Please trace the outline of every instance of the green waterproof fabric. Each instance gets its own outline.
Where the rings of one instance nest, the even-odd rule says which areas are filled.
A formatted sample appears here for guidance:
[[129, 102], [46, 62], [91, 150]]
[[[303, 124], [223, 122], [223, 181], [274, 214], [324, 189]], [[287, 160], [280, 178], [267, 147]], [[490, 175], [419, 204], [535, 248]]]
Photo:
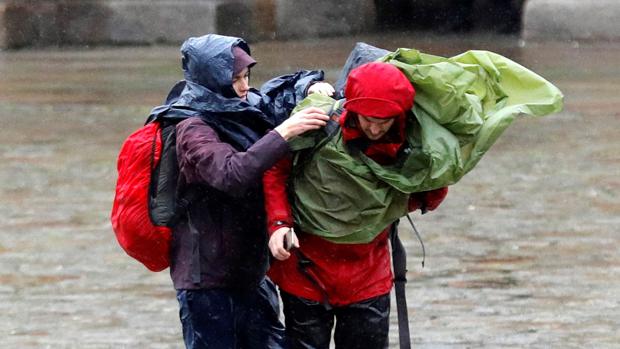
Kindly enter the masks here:
[[[364, 155], [346, 148], [339, 131], [331, 138], [325, 137], [325, 133], [317, 132], [296, 138], [289, 143], [296, 153], [292, 175], [293, 211], [296, 222], [303, 231], [321, 236], [335, 243], [367, 243], [392, 222], [406, 214], [407, 200], [410, 193], [435, 189], [456, 183], [477, 164], [485, 153], [519, 114], [542, 116], [561, 111], [563, 104], [563, 95], [559, 89], [535, 73], [503, 56], [487, 51], [469, 51], [451, 58], [446, 58], [425, 54], [413, 49], [399, 49], [379, 59], [394, 65], [405, 73], [416, 89], [416, 98], [407, 129], [408, 147], [395, 165], [381, 166]], [[312, 95], [297, 105], [297, 111], [313, 105], [330, 111], [335, 101], [327, 96]]]

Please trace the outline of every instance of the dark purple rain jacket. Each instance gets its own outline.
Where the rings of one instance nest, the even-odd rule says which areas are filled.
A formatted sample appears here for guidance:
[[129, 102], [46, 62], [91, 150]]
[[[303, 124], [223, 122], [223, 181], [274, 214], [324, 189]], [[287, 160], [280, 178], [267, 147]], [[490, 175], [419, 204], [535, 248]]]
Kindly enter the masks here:
[[239, 152], [229, 144], [221, 141], [215, 131], [199, 118], [190, 118], [177, 125], [177, 153], [180, 169], [180, 185], [205, 184], [202, 199], [192, 204], [189, 210], [189, 220], [185, 220], [175, 227], [171, 259], [171, 275], [176, 289], [209, 288], [236, 288], [251, 287], [257, 284], [265, 274], [268, 266], [267, 238], [261, 182], [262, 174], [289, 151], [285, 140], [273, 130], [255, 143], [246, 152]]
[[242, 39], [211, 34], [201, 37], [188, 39], [181, 48], [185, 80], [173, 88], [166, 105], [153, 109], [151, 117], [162, 120], [168, 118], [185, 119], [176, 126], [176, 149], [179, 166], [179, 193], [191, 191], [199, 194], [189, 207], [188, 214], [174, 227], [171, 251], [171, 275], [175, 289], [224, 288], [249, 288], [255, 286], [264, 276], [268, 267], [267, 236], [261, 182], [263, 172], [289, 151], [286, 141], [271, 129], [287, 117], [294, 106], [303, 98], [309, 82], [324, 79], [321, 71], [304, 71], [272, 79], [262, 86], [260, 92], [252, 88], [246, 101], [232, 96], [233, 46], [239, 46], [249, 52], [247, 44]]

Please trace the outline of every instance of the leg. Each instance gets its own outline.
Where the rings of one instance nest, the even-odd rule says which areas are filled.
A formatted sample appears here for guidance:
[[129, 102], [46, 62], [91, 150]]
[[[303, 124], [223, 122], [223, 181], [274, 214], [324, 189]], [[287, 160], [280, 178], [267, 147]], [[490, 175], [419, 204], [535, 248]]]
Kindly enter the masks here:
[[331, 331], [333, 327], [334, 320], [333, 309], [328, 309], [321, 303], [301, 298], [282, 292], [281, 295], [283, 301], [285, 320], [287, 341], [290, 349], [328, 349], [331, 337]]
[[336, 348], [341, 349], [383, 349], [388, 347], [389, 320], [390, 306], [390, 295], [384, 295], [336, 309], [336, 327], [334, 337]]
[[180, 317], [183, 329], [183, 335], [186, 349], [225, 348], [233, 348], [235, 343], [234, 326], [232, 310], [232, 301], [230, 296], [223, 290], [179, 290], [176, 295], [180, 305]]
[[285, 348], [285, 330], [283, 325], [279, 319], [280, 314], [278, 297], [276, 287], [269, 278], [265, 278], [255, 290], [241, 296], [236, 306], [237, 312], [236, 321], [238, 332], [239, 348], [248, 349], [280, 349]]

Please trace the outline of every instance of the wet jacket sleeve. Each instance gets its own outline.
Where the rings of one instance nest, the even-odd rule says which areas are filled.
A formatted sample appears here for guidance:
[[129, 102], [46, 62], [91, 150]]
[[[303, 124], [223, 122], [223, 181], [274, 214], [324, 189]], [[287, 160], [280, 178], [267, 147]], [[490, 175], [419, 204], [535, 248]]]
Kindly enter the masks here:
[[296, 73], [279, 76], [268, 81], [261, 86], [260, 91], [262, 98], [259, 108], [265, 113], [272, 116], [278, 125], [283, 121], [288, 118], [295, 106], [306, 97], [308, 87], [313, 83], [317, 81], [323, 81], [324, 77], [323, 71], [303, 70]]
[[[291, 157], [287, 156], [279, 160], [273, 167], [266, 171], [263, 177], [263, 186], [267, 219], [268, 231], [270, 235], [276, 230], [282, 226], [293, 227], [293, 218], [290, 203], [288, 197], [287, 184], [291, 169], [292, 164]], [[285, 223], [281, 225], [275, 224], [279, 221]]]
[[432, 211], [436, 209], [446, 197], [448, 192], [448, 187], [444, 187], [438, 189], [416, 193], [412, 193], [409, 198], [408, 207], [409, 212], [412, 212], [418, 209], [420, 209], [423, 214], [429, 211]]
[[263, 173], [289, 152], [288, 144], [275, 130], [268, 133], [244, 152], [237, 151], [229, 144], [221, 141], [216, 132], [198, 117], [192, 117], [182, 122], [177, 125], [177, 140], [176, 149], [179, 162], [180, 173], [189, 184], [197, 183], [206, 185], [236, 197], [243, 195], [247, 189], [259, 186]]

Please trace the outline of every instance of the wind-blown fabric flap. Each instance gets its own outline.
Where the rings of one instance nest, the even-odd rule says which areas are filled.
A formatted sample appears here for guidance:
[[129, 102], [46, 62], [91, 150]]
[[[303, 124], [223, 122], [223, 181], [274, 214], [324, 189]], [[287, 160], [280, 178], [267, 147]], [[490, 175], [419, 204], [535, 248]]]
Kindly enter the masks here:
[[[521, 114], [538, 117], [558, 112], [563, 108], [563, 95], [559, 89], [539, 75], [507, 58], [489, 51], [469, 51], [451, 58], [446, 58], [424, 54], [412, 49], [400, 49], [380, 59], [395, 65], [409, 77], [417, 92], [413, 113], [420, 124], [422, 152], [434, 161], [442, 164], [430, 172], [421, 189], [415, 183], [416, 189], [428, 190], [455, 183], [471, 170], [517, 116]], [[447, 166], [451, 171], [441, 171]]]
[[[405, 73], [416, 89], [416, 97], [407, 133], [408, 146], [397, 165], [381, 166], [363, 154], [351, 155], [342, 144], [342, 138], [337, 135], [326, 145], [313, 150], [316, 154], [310, 162], [306, 162], [303, 171], [294, 171], [294, 212], [296, 220], [303, 230], [340, 243], [368, 242], [389, 224], [405, 214], [407, 194], [435, 189], [455, 184], [479, 162], [482, 157], [518, 115], [542, 116], [561, 111], [563, 104], [563, 95], [555, 86], [535, 73], [503, 56], [487, 51], [469, 51], [451, 58], [446, 58], [425, 54], [413, 49], [399, 49], [379, 59], [394, 65]], [[324, 133], [313, 132], [290, 141], [293, 150], [310, 149], [317, 144]], [[312, 95], [299, 104], [297, 110], [316, 105], [326, 110], [336, 101], [323, 96]], [[343, 206], [343, 197], [355, 202]], [[338, 210], [329, 206], [335, 203], [341, 203]]]

